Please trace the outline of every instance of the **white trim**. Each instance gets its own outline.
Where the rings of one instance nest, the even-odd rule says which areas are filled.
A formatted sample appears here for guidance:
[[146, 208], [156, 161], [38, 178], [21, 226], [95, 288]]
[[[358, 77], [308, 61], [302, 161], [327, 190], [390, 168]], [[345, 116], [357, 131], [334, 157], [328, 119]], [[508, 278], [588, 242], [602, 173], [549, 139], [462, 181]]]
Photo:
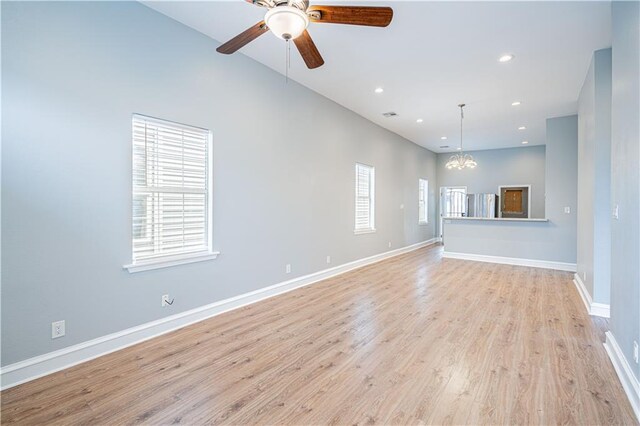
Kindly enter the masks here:
[[573, 281], [583, 302], [588, 313], [590, 314], [591, 308], [591, 304], [593, 303], [592, 298], [585, 286], [579, 275], [575, 272]]
[[129, 273], [133, 273], [138, 272], [169, 267], [179, 265], [192, 263], [216, 259], [221, 252], [218, 251], [214, 252], [206, 252], [204, 253], [200, 252], [192, 254], [184, 254], [180, 255], [163, 257], [155, 259], [151, 259], [138, 262], [123, 266], [123, 268], [128, 270]]
[[602, 317], [606, 318], [610, 318], [610, 306], [607, 304], [593, 302], [592, 298], [583, 282], [578, 273], [575, 273], [573, 281], [584, 304], [589, 315]]
[[502, 203], [501, 199], [502, 195], [502, 188], [521, 188], [525, 187], [528, 188], [527, 195], [528, 193], [527, 208], [527, 219], [531, 218], [531, 184], [527, 185], [498, 185], [499, 207], [499, 218], [502, 218]]
[[423, 195], [424, 199], [424, 208], [425, 218], [418, 217], [418, 224], [423, 225], [428, 224], [429, 210], [429, 179], [419, 177], [418, 198], [418, 216], [420, 216], [420, 197], [421, 185], [424, 181], [426, 187]]
[[599, 303], [593, 302], [591, 305], [590, 315], [595, 316], [597, 316], [605, 318], [610, 318], [610, 305], [606, 304]]
[[375, 227], [370, 229], [362, 229], [354, 230], [354, 235], [357, 235], [375, 233], [376, 231]]
[[[219, 252], [213, 250], [213, 184], [213, 132], [209, 131], [208, 145], [207, 150], [207, 203], [208, 213], [206, 227], [207, 225], [207, 236], [208, 242], [207, 247], [209, 251], [217, 256]], [[215, 257], [211, 258], [215, 260]]]
[[303, 276], [193, 309], [163, 318], [55, 351], [11, 364], [0, 369], [0, 381], [2, 390], [36, 379], [147, 340], [234, 309], [294, 290], [358, 268], [418, 249], [437, 242], [437, 237], [429, 240], [347, 263]]
[[465, 197], [467, 193], [467, 186], [441, 186], [439, 187], [438, 210], [440, 219], [439, 224], [438, 234], [442, 240], [443, 236], [443, 228], [444, 222], [443, 224], [444, 219], [442, 206], [443, 192], [444, 188], [463, 188], [465, 192]]
[[160, 118], [141, 114], [139, 113], [133, 113], [131, 118], [136, 118], [139, 120], [148, 121], [154, 123], [158, 125], [165, 125], [168, 123], [175, 124], [188, 129], [191, 131], [199, 132], [204, 131], [209, 132], [210, 130], [206, 128], [202, 127], [195, 126], [179, 122]]
[[452, 216], [454, 217], [444, 217], [443, 219], [457, 220], [478, 221], [489, 221], [512, 222], [547, 222], [550, 220], [546, 218], [507, 218], [499, 217], [495, 218], [489, 217], [458, 217]]
[[[355, 203], [354, 210], [354, 234], [367, 233], [375, 232], [376, 228], [375, 227], [375, 166], [357, 162], [355, 164], [355, 186], [354, 199]], [[359, 180], [359, 168], [368, 169], [369, 175], [369, 228], [357, 229], [357, 215]]]
[[459, 259], [483, 262], [503, 264], [524, 266], [575, 272], [576, 270], [576, 264], [552, 261], [541, 260], [521, 258], [515, 258], [485, 255], [462, 253], [451, 252], [443, 251], [443, 257], [446, 258]]
[[617, 374], [638, 421], [640, 421], [640, 382], [634, 375], [633, 371], [611, 331], [607, 331], [604, 346]]
[[[136, 261], [135, 251], [136, 239], [131, 234], [132, 263], [123, 267], [131, 273], [207, 260], [215, 259], [219, 253], [213, 251], [213, 133], [208, 129], [150, 116], [134, 113], [131, 120], [132, 174], [132, 200], [140, 193], [149, 193], [167, 192], [175, 194], [203, 194], [205, 198], [204, 230], [203, 234], [206, 239], [206, 243], [198, 252], [194, 253], [194, 248], [178, 251], [175, 255], [162, 256], [162, 254], [150, 257], [144, 256]], [[178, 187], [160, 187], [156, 185], [135, 185], [136, 161], [136, 145], [141, 142], [136, 135], [136, 127], [144, 126], [145, 131], [144, 142], [146, 151], [148, 142], [146, 132], [147, 124], [177, 129], [193, 133], [206, 134], [205, 169], [205, 189]], [[132, 208], [132, 220], [135, 221], [135, 209]], [[158, 219], [154, 213], [153, 223]], [[158, 249], [156, 241], [154, 251]], [[151, 242], [149, 238], [142, 239]], [[156, 144], [160, 143], [159, 139]]]

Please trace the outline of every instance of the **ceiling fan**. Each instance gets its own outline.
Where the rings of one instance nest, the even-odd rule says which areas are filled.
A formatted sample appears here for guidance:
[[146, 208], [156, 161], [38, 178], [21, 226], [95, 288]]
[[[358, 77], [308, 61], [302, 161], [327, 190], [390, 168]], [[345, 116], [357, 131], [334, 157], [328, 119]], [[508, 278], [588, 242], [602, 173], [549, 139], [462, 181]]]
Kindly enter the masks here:
[[386, 27], [392, 21], [393, 11], [390, 7], [342, 6], [327, 6], [323, 5], [309, 6], [309, 0], [244, 0], [250, 3], [268, 9], [264, 19], [217, 48], [218, 53], [230, 54], [235, 52], [269, 30], [278, 37], [287, 41], [292, 39], [308, 68], [313, 69], [323, 65], [324, 61], [308, 32], [307, 28], [310, 22]]

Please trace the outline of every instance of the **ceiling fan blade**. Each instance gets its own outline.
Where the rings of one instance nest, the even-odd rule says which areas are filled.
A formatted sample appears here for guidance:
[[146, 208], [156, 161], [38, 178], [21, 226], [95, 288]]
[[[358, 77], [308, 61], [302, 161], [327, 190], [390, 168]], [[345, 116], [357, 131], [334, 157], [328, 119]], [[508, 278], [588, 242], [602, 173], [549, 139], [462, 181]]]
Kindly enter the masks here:
[[220, 53], [227, 54], [231, 54], [235, 52], [241, 48], [269, 30], [263, 20], [238, 35], [220, 46], [216, 50]]
[[325, 63], [317, 48], [306, 29], [300, 36], [294, 39], [294, 42], [304, 61], [309, 69], [313, 69], [321, 66]]
[[[311, 6], [308, 11], [311, 22], [324, 23], [344, 24], [383, 27], [388, 26], [393, 17], [393, 10], [389, 7], [332, 6], [319, 5], [315, 6]], [[314, 12], [320, 12], [320, 17], [314, 16]]]

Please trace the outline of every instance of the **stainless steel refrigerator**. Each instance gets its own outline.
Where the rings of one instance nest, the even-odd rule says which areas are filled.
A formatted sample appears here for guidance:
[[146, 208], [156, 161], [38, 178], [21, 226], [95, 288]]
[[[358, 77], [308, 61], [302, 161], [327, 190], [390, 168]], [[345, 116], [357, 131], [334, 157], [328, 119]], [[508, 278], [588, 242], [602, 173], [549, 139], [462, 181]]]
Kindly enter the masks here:
[[499, 209], [499, 203], [498, 205], [499, 196], [495, 194], [467, 194], [467, 217], [474, 217], [493, 218], [497, 217]]

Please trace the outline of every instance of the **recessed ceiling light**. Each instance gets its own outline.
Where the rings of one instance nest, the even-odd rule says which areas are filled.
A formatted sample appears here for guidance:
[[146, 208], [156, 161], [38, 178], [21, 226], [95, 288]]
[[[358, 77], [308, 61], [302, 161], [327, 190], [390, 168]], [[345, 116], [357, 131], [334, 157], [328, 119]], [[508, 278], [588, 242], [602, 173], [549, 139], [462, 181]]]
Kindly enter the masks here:
[[444, 140], [448, 139], [447, 138], [447, 136], [443, 136], [439, 139]]
[[502, 63], [511, 61], [514, 57], [514, 55], [512, 54], [504, 54], [498, 59], [500, 63], [501, 61]]
[[521, 105], [521, 102], [519, 101], [515, 101], [510, 105], [514, 106], [518, 106]]
[[378, 94], [385, 92], [384, 91], [384, 89], [382, 87], [378, 87], [373, 91]]
[[424, 120], [420, 118], [415, 121], [418, 123], [422, 123], [423, 121]]
[[517, 129], [520, 130], [524, 130], [527, 128], [525, 126], [521, 126]]
[[526, 141], [522, 141], [522, 144], [526, 145], [527, 144], [530, 142]]
[[460, 147], [455, 148], [458, 150], [459, 150], [463, 149]]

